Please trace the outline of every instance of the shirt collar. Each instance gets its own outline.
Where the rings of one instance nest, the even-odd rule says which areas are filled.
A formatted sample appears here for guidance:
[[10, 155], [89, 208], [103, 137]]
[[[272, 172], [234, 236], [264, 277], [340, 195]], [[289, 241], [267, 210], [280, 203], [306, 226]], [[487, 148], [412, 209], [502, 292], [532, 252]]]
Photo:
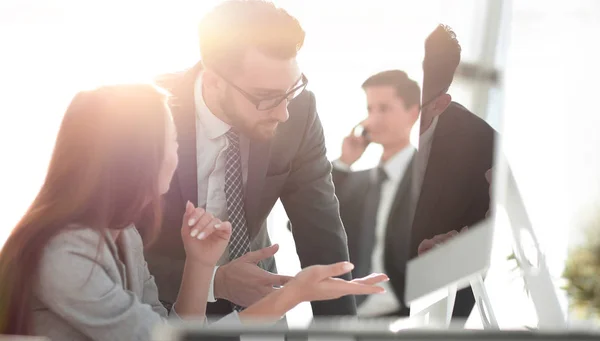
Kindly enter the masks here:
[[409, 144], [409, 145], [394, 155], [387, 161], [381, 165], [385, 171], [388, 178], [389, 179], [395, 182], [400, 181], [404, 174], [404, 172], [415, 150], [413, 146]]
[[430, 144], [434, 134], [438, 121], [439, 116], [435, 116], [429, 128], [419, 136], [419, 146], [421, 147]]
[[202, 90], [203, 89], [202, 85], [203, 73], [200, 73], [197, 78], [195, 83], [194, 90], [195, 105], [197, 118], [199, 121], [205, 135], [210, 139], [215, 139], [223, 135], [232, 128], [231, 126], [221, 120], [213, 114], [207, 106], [204, 100]]

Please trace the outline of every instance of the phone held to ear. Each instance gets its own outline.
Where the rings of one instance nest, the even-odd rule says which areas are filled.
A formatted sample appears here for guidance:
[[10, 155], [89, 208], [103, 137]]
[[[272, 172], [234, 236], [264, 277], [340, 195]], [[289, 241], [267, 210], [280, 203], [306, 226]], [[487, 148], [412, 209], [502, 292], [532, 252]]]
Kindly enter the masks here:
[[357, 125], [354, 130], [354, 135], [357, 136], [361, 136], [365, 139], [367, 143], [370, 143], [369, 133], [368, 132], [366, 128], [365, 128], [361, 125]]
[[368, 133], [367, 129], [362, 128], [364, 129], [363, 130], [361, 134], [363, 138], [367, 141], [368, 144], [370, 141], [369, 133]]

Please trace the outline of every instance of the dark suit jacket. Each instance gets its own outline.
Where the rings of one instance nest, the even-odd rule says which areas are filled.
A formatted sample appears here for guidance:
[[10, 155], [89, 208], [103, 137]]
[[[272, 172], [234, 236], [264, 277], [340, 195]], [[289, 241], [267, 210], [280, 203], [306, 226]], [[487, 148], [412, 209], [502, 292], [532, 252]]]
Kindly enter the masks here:
[[[485, 172], [492, 167], [494, 151], [494, 130], [484, 121], [454, 101], [440, 117], [435, 131], [427, 167], [419, 198], [413, 216], [410, 202], [412, 174], [412, 167], [408, 167], [403, 180], [400, 184], [388, 218], [384, 256], [385, 269], [394, 291], [400, 302], [404, 304], [405, 276], [406, 262], [417, 256], [418, 245], [425, 239], [467, 226], [471, 226], [485, 218], [489, 205], [489, 186], [484, 176]], [[373, 241], [361, 226], [365, 203], [365, 195], [370, 185], [369, 171], [348, 173], [334, 170], [333, 175], [337, 195], [340, 201], [340, 212], [348, 237], [350, 260], [358, 263], [353, 274], [356, 277], [370, 273], [370, 254], [373, 248]], [[468, 316], [474, 304], [474, 299], [470, 288], [459, 291], [453, 315], [457, 317]], [[403, 316], [409, 313], [407, 309], [398, 313]]]
[[[331, 177], [331, 163], [327, 160], [322, 126], [316, 111], [314, 94], [306, 90], [289, 104], [289, 120], [280, 125], [274, 138], [267, 142], [250, 141], [245, 201], [245, 209], [250, 237], [253, 244], [262, 247], [270, 245], [266, 227], [266, 219], [277, 200], [281, 199], [288, 215], [295, 227], [293, 235], [302, 267], [318, 264], [328, 264], [348, 260], [347, 238], [339, 216], [338, 200], [335, 195]], [[197, 205], [197, 177], [195, 108], [194, 103], [194, 83], [202, 68], [199, 64], [182, 74], [162, 76], [157, 82], [171, 92], [173, 117], [178, 131], [179, 152], [179, 164], [168, 192], [165, 196], [165, 210], [161, 233], [154, 244], [145, 252], [149, 267], [156, 279], [162, 301], [175, 302], [182, 275], [185, 254], [180, 235], [180, 229], [187, 199]], [[337, 300], [311, 303], [315, 315], [354, 315], [356, 311], [354, 297], [346, 297]], [[216, 304], [209, 304], [208, 314], [221, 315], [231, 311], [230, 303], [220, 299]], [[275, 269], [273, 259], [260, 265], [269, 270]]]
[[[365, 194], [369, 192], [371, 186], [375, 186], [371, 176], [372, 169], [354, 172], [341, 171], [334, 168], [332, 173], [337, 196], [340, 201], [340, 212], [348, 238], [350, 259], [355, 265], [352, 275], [356, 278], [364, 277], [372, 272], [371, 265], [371, 256], [374, 250], [375, 240], [374, 227], [364, 226], [363, 222], [367, 198]], [[406, 193], [410, 192], [411, 179], [410, 174], [412, 168], [410, 164], [406, 169], [405, 175], [398, 186], [394, 200], [391, 206], [386, 229], [386, 243], [384, 250], [385, 264], [390, 263], [394, 264], [401, 259], [397, 258], [387, 261], [387, 257], [395, 257], [389, 249], [394, 249], [400, 252], [408, 248], [407, 238], [395, 237], [398, 228], [403, 227], [397, 222], [409, 214], [409, 205], [404, 203]], [[408, 309], [402, 309], [393, 315], [408, 316]], [[356, 296], [357, 304], [362, 303], [367, 296]], [[393, 283], [405, 279], [391, 276], [389, 280]], [[397, 295], [398, 299], [402, 303], [402, 297]], [[386, 273], [390, 274], [386, 265]]]

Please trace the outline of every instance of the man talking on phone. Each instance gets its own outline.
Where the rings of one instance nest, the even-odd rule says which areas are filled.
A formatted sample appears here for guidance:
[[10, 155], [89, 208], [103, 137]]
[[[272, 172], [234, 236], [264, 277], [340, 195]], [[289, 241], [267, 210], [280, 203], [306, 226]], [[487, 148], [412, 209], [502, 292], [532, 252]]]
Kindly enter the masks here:
[[[371, 76], [363, 83], [362, 87], [366, 94], [368, 115], [343, 141], [341, 157], [333, 162], [333, 178], [336, 194], [340, 202], [340, 213], [347, 234], [350, 259], [355, 265], [353, 276], [365, 275], [371, 272], [384, 272], [384, 262], [398, 262], [390, 251], [397, 248], [407, 248], [403, 245], [388, 245], [403, 241], [393, 237], [395, 222], [403, 216], [406, 205], [400, 205], [398, 193], [405, 193], [410, 187], [410, 178], [403, 175], [409, 168], [415, 149], [410, 143], [410, 132], [419, 115], [420, 97], [420, 89], [417, 83], [409, 78], [405, 72], [398, 70], [389, 70]], [[357, 297], [358, 315], [365, 317], [394, 316], [407, 315], [407, 311], [391, 287], [387, 287], [386, 294], [369, 297]], [[384, 148], [377, 168], [353, 172], [350, 167], [361, 157], [369, 143], [376, 143]], [[362, 132], [357, 131], [358, 126], [362, 127]]]

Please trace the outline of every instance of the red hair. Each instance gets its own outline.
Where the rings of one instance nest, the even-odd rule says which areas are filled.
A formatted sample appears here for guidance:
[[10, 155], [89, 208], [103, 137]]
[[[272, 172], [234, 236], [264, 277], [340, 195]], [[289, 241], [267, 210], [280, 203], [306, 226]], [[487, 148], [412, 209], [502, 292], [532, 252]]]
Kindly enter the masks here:
[[55, 236], [73, 224], [79, 224], [96, 229], [122, 229], [136, 221], [145, 207], [150, 210], [153, 220], [145, 234], [152, 236], [158, 231], [161, 215], [159, 184], [158, 175], [163, 161], [167, 120], [170, 114], [167, 105], [167, 94], [153, 85], [120, 85], [103, 87], [90, 91], [80, 92], [73, 99], [65, 113], [57, 138], [45, 181], [32, 204], [10, 235], [0, 253], [0, 334], [31, 335], [31, 299], [39, 265], [46, 244]]

